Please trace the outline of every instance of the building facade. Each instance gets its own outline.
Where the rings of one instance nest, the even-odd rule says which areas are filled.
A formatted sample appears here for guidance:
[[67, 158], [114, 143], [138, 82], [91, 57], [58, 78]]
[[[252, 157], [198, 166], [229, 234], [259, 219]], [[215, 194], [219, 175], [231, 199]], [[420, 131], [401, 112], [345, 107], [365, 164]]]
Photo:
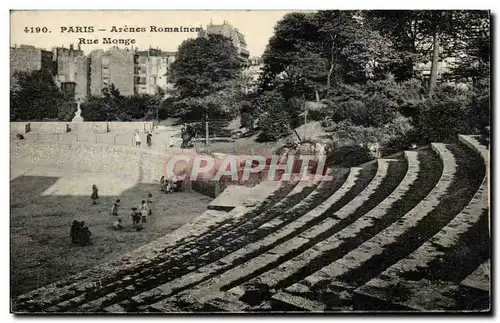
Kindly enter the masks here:
[[134, 94], [134, 55], [133, 51], [126, 49], [121, 49], [114, 47], [105, 52], [102, 50], [96, 50], [90, 53], [88, 63], [90, 67], [89, 73], [89, 83], [88, 88], [91, 96], [101, 96], [103, 88], [107, 88], [113, 84], [119, 90], [122, 95], [127, 96]]
[[167, 93], [172, 86], [168, 81], [169, 72], [171, 64], [175, 61], [176, 52], [165, 52], [158, 49], [151, 49], [151, 48], [145, 51], [136, 51], [134, 57], [134, 77], [135, 93], [140, 94], [156, 95], [161, 91]]
[[54, 74], [54, 70], [53, 53], [33, 46], [22, 45], [19, 47], [10, 47], [10, 70], [11, 82], [15, 81], [13, 78], [14, 73], [17, 71], [22, 71], [24, 72], [44, 69], [48, 71], [53, 75]]
[[247, 48], [246, 40], [244, 35], [236, 28], [235, 28], [226, 21], [225, 21], [220, 25], [215, 25], [211, 23], [208, 25], [206, 30], [203, 30], [198, 33], [198, 37], [204, 37], [210, 34], [217, 34], [222, 35], [231, 39], [239, 54], [244, 60], [248, 60], [250, 54]]
[[[87, 97], [87, 59], [83, 52], [80, 48], [76, 49], [71, 44], [69, 48], [60, 47], [54, 48], [53, 53], [55, 69], [55, 81], [58, 86], [67, 93], [70, 93], [65, 89], [74, 89], [72, 95], [74, 99], [85, 100]], [[72, 87], [67, 83], [73, 83]]]
[[162, 92], [166, 95], [173, 89], [174, 85], [168, 82], [171, 65], [175, 60], [176, 52], [166, 52], [159, 49], [152, 49], [141, 51], [130, 49], [121, 49], [114, 47], [106, 51], [102, 50], [94, 50], [86, 56], [80, 47], [75, 48], [71, 44], [69, 48], [57, 47], [48, 51], [31, 46], [21, 45], [23, 46], [10, 48], [10, 63], [11, 83], [14, 84], [13, 75], [15, 71], [25, 71], [45, 69], [50, 72], [56, 83], [62, 91], [76, 100], [83, 101], [90, 96], [101, 96], [103, 89], [108, 88], [112, 84], [125, 96], [137, 94], [155, 95]]

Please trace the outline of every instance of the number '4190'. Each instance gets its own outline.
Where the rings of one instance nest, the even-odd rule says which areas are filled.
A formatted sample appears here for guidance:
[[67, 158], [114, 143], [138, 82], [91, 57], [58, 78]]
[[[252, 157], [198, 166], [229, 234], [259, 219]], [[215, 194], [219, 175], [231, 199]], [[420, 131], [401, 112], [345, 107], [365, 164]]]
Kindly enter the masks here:
[[25, 27], [24, 32], [27, 33], [48, 33], [49, 31], [47, 27]]

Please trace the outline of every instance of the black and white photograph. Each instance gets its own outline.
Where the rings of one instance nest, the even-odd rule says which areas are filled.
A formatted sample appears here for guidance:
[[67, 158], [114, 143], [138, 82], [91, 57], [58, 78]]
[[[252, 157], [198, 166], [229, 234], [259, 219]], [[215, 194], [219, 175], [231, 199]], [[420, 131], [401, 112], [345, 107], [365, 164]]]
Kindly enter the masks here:
[[322, 10], [10, 10], [9, 238], [11, 315], [106, 314], [162, 315], [181, 314], [289, 314], [430, 313], [487, 314], [492, 312], [492, 235], [490, 179], [492, 12], [487, 10], [334, 9]]

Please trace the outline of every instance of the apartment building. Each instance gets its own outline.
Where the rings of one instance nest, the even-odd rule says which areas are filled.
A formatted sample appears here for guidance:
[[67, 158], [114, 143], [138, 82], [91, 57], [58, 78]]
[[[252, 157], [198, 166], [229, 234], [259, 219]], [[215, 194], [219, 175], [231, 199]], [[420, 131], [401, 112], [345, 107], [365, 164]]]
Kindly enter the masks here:
[[68, 49], [63, 46], [54, 48], [51, 52], [31, 46], [23, 46], [10, 48], [10, 61], [11, 77], [15, 71], [24, 71], [45, 69], [49, 71], [62, 91], [76, 100], [84, 101], [90, 96], [101, 96], [103, 88], [108, 88], [112, 83], [124, 96], [139, 94], [157, 95], [162, 90], [167, 96], [174, 85], [168, 82], [170, 67], [175, 60], [176, 53], [151, 48], [144, 51], [114, 47], [106, 51], [102, 50], [94, 50], [87, 57], [80, 47], [75, 48], [71, 44]]
[[198, 37], [204, 37], [210, 34], [217, 34], [222, 35], [231, 39], [239, 54], [245, 61], [248, 60], [250, 54], [247, 48], [245, 37], [237, 28], [235, 28], [226, 21], [225, 21], [220, 25], [215, 25], [211, 23], [208, 25], [206, 30], [202, 30], [198, 33]]
[[89, 67], [88, 78], [89, 82], [88, 89], [90, 95], [97, 96], [102, 95], [102, 90], [109, 87], [112, 83], [119, 90], [122, 95], [126, 96], [134, 94], [134, 51], [127, 49], [121, 49], [114, 47], [107, 51], [99, 50], [92, 51], [89, 56]]
[[75, 99], [84, 100], [87, 98], [87, 59], [80, 47], [76, 50], [71, 44], [69, 48], [59, 47], [53, 49], [53, 54], [55, 70], [54, 71], [56, 84], [64, 91], [69, 94]]
[[135, 51], [134, 60], [134, 77], [135, 93], [140, 94], [144, 94], [155, 95], [162, 91], [166, 93], [174, 86], [168, 83], [168, 78], [170, 66], [175, 60], [176, 52], [165, 52], [158, 49], [153, 49], [151, 48], [144, 51]]
[[53, 53], [44, 49], [36, 48], [33, 46], [22, 45], [18, 47], [16, 46], [10, 48], [10, 72], [11, 82], [13, 85], [16, 81], [13, 76], [16, 71], [24, 71], [24, 72], [44, 69], [48, 71], [53, 75], [54, 71]]

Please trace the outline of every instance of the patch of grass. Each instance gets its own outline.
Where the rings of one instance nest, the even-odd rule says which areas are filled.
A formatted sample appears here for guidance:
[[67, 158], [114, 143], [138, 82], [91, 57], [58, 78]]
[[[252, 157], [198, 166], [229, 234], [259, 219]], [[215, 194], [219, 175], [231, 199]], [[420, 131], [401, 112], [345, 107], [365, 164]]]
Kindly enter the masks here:
[[[30, 176], [20, 176], [11, 182], [11, 198], [17, 207], [11, 209], [11, 296], [13, 297], [87, 269], [91, 268], [100, 263], [116, 259], [125, 253], [133, 250], [166, 234], [203, 213], [211, 199], [200, 194], [187, 192], [165, 195], [158, 191], [157, 185], [139, 184], [118, 196], [101, 196], [99, 205], [92, 205], [89, 196], [41, 196], [43, 192], [55, 182], [57, 178]], [[137, 232], [131, 227], [129, 212], [131, 205], [138, 205], [148, 192], [152, 192], [155, 202], [152, 214], [144, 231]], [[82, 220], [87, 223], [92, 233], [92, 244], [84, 247], [73, 245], [69, 236], [70, 226], [74, 219]], [[111, 226], [115, 219], [110, 214], [111, 205], [119, 197], [123, 204], [121, 215], [126, 229], [119, 232], [113, 230]]]

